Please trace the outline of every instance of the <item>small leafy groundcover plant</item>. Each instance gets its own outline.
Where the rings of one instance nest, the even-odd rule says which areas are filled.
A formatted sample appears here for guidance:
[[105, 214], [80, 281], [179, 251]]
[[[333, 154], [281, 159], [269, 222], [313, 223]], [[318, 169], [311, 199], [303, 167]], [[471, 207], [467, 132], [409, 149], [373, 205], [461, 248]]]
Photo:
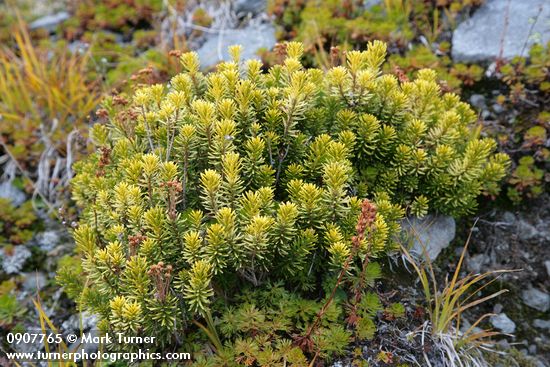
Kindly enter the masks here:
[[204, 76], [199, 70], [199, 61], [195, 52], [181, 55], [184, 72], [174, 77], [168, 85], [153, 85], [136, 91], [131, 102], [118, 98], [107, 100], [101, 114], [107, 122], [94, 125], [90, 134], [98, 151], [77, 164], [73, 184], [74, 198], [84, 211], [74, 234], [82, 265], [62, 268], [58, 278], [83, 308], [99, 315], [102, 331], [156, 335], [158, 349], [178, 347], [193, 352], [199, 365], [307, 365], [304, 358], [325, 359], [343, 352], [353, 336], [356, 340], [373, 338], [375, 313], [383, 307], [375, 293], [364, 290], [381, 274], [376, 263], [368, 261], [396, 248], [395, 237], [404, 214], [422, 215], [432, 210], [459, 216], [474, 209], [478, 194], [494, 194], [505, 172], [508, 156], [494, 153], [495, 141], [479, 137], [475, 113], [454, 94], [441, 94], [432, 71], [423, 69], [414, 81], [401, 83], [393, 76], [380, 73], [386, 54], [385, 43], [372, 42], [366, 51], [347, 52], [347, 64], [328, 70], [304, 69], [300, 61], [303, 50], [301, 43], [285, 44], [286, 60], [264, 72], [258, 60], [239, 61], [239, 46], [230, 48], [233, 61], [220, 64], [216, 72]]
[[11, 245], [19, 245], [31, 240], [32, 236], [39, 226], [39, 222], [33, 210], [32, 202], [28, 201], [23, 204], [19, 207], [14, 207], [8, 199], [0, 198], [0, 248], [6, 248]]

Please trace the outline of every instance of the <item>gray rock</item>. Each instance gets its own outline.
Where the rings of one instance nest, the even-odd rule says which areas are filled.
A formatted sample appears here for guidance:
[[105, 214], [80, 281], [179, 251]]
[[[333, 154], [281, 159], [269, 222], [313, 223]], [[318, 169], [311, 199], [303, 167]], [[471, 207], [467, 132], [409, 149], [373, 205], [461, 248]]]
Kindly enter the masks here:
[[32, 272], [23, 274], [23, 289], [29, 292], [33, 292], [40, 289], [44, 288], [47, 282], [47, 279], [45, 274], [41, 272]]
[[533, 326], [540, 329], [545, 329], [549, 331], [550, 331], [550, 320], [535, 319], [533, 322]]
[[228, 47], [232, 45], [243, 45], [241, 60], [255, 59], [259, 59], [256, 53], [260, 48], [265, 48], [270, 49], [276, 44], [275, 29], [272, 24], [252, 24], [242, 29], [238, 29], [228, 30], [224, 33], [209, 38], [197, 51], [200, 58], [202, 67], [207, 69], [219, 63], [217, 62], [231, 60], [228, 51]]
[[506, 223], [512, 224], [515, 223], [516, 220], [516, 216], [511, 212], [508, 211], [504, 212], [502, 216], [502, 220]]
[[550, 278], [550, 260], [548, 260], [544, 262], [545, 267], [548, 275]]
[[463, 317], [461, 322], [460, 325], [460, 331], [464, 334], [466, 334], [468, 332], [476, 333], [478, 332], [482, 332], [483, 330], [478, 327], [472, 327], [471, 323], [465, 318]]
[[76, 332], [80, 331], [82, 325], [82, 330], [84, 331], [96, 329], [96, 324], [97, 326], [98, 319], [97, 315], [91, 314], [87, 312], [83, 312], [79, 314], [73, 314], [66, 320], [62, 322], [61, 329], [64, 332]]
[[24, 265], [26, 261], [31, 255], [31, 253], [25, 246], [19, 245], [20, 246], [15, 246], [12, 250], [6, 253], [5, 249], [0, 249], [0, 256], [2, 259], [2, 268], [5, 273], [10, 274], [15, 274], [20, 272]]
[[538, 236], [539, 232], [533, 225], [524, 220], [520, 220], [517, 225], [518, 227], [518, 235], [519, 239], [526, 241], [530, 240]]
[[435, 260], [441, 251], [448, 246], [455, 237], [456, 229], [456, 224], [454, 219], [450, 216], [434, 215], [428, 215], [422, 218], [418, 218], [414, 217], [403, 220], [401, 224], [404, 237], [412, 242], [412, 246], [411, 253], [417, 256], [423, 256], [423, 248], [424, 246], [431, 261]]
[[510, 334], [514, 333], [516, 328], [516, 324], [504, 313], [499, 313], [501, 314], [494, 315], [490, 317], [490, 321], [493, 326], [497, 329], [503, 332], [503, 333]]
[[467, 262], [467, 267], [470, 272], [475, 273], [481, 273], [482, 268], [484, 264], [488, 263], [490, 260], [486, 255], [482, 254], [476, 254], [468, 259]]
[[35, 243], [39, 246], [41, 250], [48, 252], [55, 248], [60, 241], [61, 236], [58, 231], [53, 230], [49, 230], [37, 234], [35, 238]]
[[523, 302], [528, 306], [542, 312], [547, 312], [550, 308], [550, 295], [544, 292], [532, 287], [528, 289], [523, 291], [521, 295]]
[[[502, 56], [507, 59], [517, 55], [526, 55], [531, 45], [538, 43], [545, 45], [550, 39], [549, 25], [550, 17], [550, 5], [547, 0], [488, 0], [474, 13], [471, 18], [459, 24], [453, 33], [452, 48], [452, 56], [455, 61], [480, 61], [494, 59], [500, 56], [502, 46]], [[504, 25], [508, 19], [508, 26]]]
[[[73, 315], [62, 323], [61, 330], [66, 333], [75, 333], [79, 335], [81, 331], [86, 333], [90, 333], [91, 337], [99, 336], [99, 333], [97, 329], [97, 324], [98, 320], [97, 316], [86, 312], [79, 314]], [[90, 342], [83, 342], [80, 340], [68, 346], [69, 351], [75, 352], [78, 351], [84, 351], [89, 354], [96, 352], [100, 346], [96, 343]]]
[[4, 198], [10, 200], [12, 204], [17, 207], [22, 204], [26, 201], [26, 196], [24, 192], [13, 186], [11, 182], [7, 181], [0, 184], [0, 198]]
[[501, 106], [503, 105], [496, 103], [495, 102], [492, 106], [493, 111], [497, 114], [504, 112], [504, 107]]
[[486, 108], [485, 98], [483, 95], [479, 94], [472, 94], [470, 98], [470, 104], [477, 108], [478, 109], [483, 109], [485, 106]]
[[55, 14], [47, 15], [40, 18], [32, 22], [29, 26], [32, 30], [41, 28], [49, 31], [53, 31], [59, 24], [66, 20], [70, 18], [70, 14], [66, 11], [62, 11]]
[[497, 345], [504, 350], [508, 350], [512, 347], [511, 346], [507, 339], [502, 339], [497, 342]]
[[233, 6], [234, 9], [237, 14], [242, 14], [246, 15], [250, 14], [252, 15], [256, 15], [265, 11], [267, 7], [267, 0], [235, 0]]
[[365, 0], [367, 1], [363, 1], [363, 5], [364, 9], [368, 10], [369, 9], [376, 5], [378, 5], [380, 4], [382, 0]]

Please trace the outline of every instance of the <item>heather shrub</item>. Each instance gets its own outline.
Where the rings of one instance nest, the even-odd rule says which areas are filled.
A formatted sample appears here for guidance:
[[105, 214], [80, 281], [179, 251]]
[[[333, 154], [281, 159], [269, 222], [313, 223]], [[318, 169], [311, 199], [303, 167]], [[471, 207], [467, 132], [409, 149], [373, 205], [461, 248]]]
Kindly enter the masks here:
[[[82, 209], [81, 220], [73, 232], [83, 269], [76, 267], [61, 272], [59, 278], [85, 310], [101, 315], [100, 327], [105, 331], [154, 334], [163, 342], [158, 346], [187, 345], [197, 351], [206, 340], [199, 326], [205, 319], [212, 337], [218, 328], [222, 336], [210, 338], [219, 356], [229, 352], [228, 361], [246, 361], [245, 349], [260, 354], [293, 350], [290, 345], [291, 335], [303, 333], [312, 322], [324, 299], [333, 300], [313, 341], [324, 357], [339, 353], [350, 340], [350, 332], [343, 328], [346, 306], [355, 305], [353, 322], [358, 328], [358, 338], [369, 338], [373, 332], [372, 318], [378, 308], [376, 295], [357, 296], [381, 274], [377, 264], [369, 261], [394, 249], [400, 220], [405, 214], [422, 215], [431, 211], [460, 215], [474, 210], [479, 194], [496, 194], [508, 160], [506, 155], [494, 153], [495, 141], [481, 137], [474, 112], [454, 94], [441, 94], [434, 72], [422, 69], [414, 81], [402, 82], [380, 71], [387, 54], [384, 42], [372, 42], [365, 51], [348, 52], [346, 64], [326, 71], [304, 68], [300, 61], [303, 49], [300, 43], [287, 43], [285, 61], [264, 71], [259, 60], [240, 61], [238, 46], [231, 47], [233, 61], [220, 64], [216, 72], [206, 75], [199, 71], [199, 60], [194, 52], [181, 55], [184, 72], [172, 78], [168, 85], [154, 85], [137, 90], [131, 101], [108, 99], [100, 113], [106, 120], [93, 126], [90, 135], [98, 151], [76, 165], [73, 186], [74, 199]], [[350, 290], [328, 296], [337, 279], [351, 283]], [[367, 206], [368, 220], [358, 215]], [[258, 355], [249, 364], [262, 364]], [[250, 319], [250, 329], [239, 328]], [[267, 349], [250, 348], [252, 342]], [[281, 298], [290, 303], [281, 309]], [[266, 348], [266, 340], [278, 340]]]

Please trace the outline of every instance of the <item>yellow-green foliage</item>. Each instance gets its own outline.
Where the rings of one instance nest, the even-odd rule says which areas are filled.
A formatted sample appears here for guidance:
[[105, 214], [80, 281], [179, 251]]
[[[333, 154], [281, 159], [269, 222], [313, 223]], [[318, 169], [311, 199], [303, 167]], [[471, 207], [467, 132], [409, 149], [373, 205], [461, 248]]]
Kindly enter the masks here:
[[[213, 301], [223, 302], [223, 293], [232, 297], [247, 285], [262, 286], [276, 281], [310, 296], [320, 291], [320, 279], [335, 276], [351, 253], [355, 264], [368, 255], [377, 257], [396, 247], [392, 237], [399, 229], [398, 223], [410, 205], [413, 215], [434, 211], [458, 215], [474, 210], [478, 194], [496, 192], [508, 161], [504, 154], [493, 154], [495, 141], [480, 138], [475, 113], [454, 94], [441, 94], [432, 71], [423, 69], [414, 81], [401, 83], [395, 77], [380, 73], [387, 49], [383, 42], [372, 42], [365, 51], [348, 52], [346, 65], [324, 71], [302, 67], [303, 45], [289, 42], [285, 61], [264, 72], [258, 60], [239, 61], [240, 47], [231, 47], [233, 61], [220, 64], [216, 72], [204, 76], [200, 71], [196, 53], [181, 55], [184, 72], [173, 77], [169, 85], [154, 85], [137, 90], [130, 104], [122, 108], [109, 99], [105, 104], [106, 123], [93, 125], [91, 136], [98, 151], [75, 166], [77, 174], [73, 181], [74, 198], [84, 212], [74, 235], [86, 279], [80, 300], [84, 307], [102, 316], [101, 328], [131, 333], [146, 332], [170, 341], [173, 334], [181, 333], [198, 314], [208, 318]], [[358, 251], [351, 251], [362, 197], [370, 197], [376, 205], [375, 219]], [[63, 284], [74, 284], [72, 277], [60, 277]]]

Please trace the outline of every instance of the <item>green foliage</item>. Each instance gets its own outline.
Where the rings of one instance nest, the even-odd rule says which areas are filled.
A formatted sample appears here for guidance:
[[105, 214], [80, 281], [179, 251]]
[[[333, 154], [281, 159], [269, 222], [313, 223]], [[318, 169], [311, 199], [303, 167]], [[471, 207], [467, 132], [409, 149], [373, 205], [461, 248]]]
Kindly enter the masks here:
[[517, 166], [513, 171], [509, 181], [513, 186], [508, 188], [508, 195], [511, 200], [517, 203], [520, 202], [523, 196], [531, 197], [538, 197], [543, 191], [543, 185], [544, 171], [535, 165], [535, 159], [531, 156], [525, 156], [520, 158]]
[[12, 328], [16, 322], [20, 320], [21, 316], [23, 316], [26, 311], [26, 309], [18, 302], [14, 292], [16, 285], [14, 280], [7, 280], [0, 283], [0, 327], [6, 328], [8, 330]]
[[131, 0], [122, 2], [110, 0], [90, 0], [79, 2], [74, 4], [72, 11], [73, 16], [59, 26], [59, 31], [67, 42], [77, 40], [89, 46], [91, 58], [88, 68], [88, 75], [93, 78], [102, 80], [102, 84], [107, 88], [122, 91], [128, 91], [142, 84], [152, 84], [167, 81], [169, 75], [175, 74], [174, 63], [169, 56], [168, 51], [160, 46], [167, 42], [161, 42], [158, 21], [161, 17], [163, 6], [163, 0]]
[[[285, 362], [294, 366], [308, 366], [306, 355], [294, 344], [292, 338], [293, 333], [302, 333], [306, 326], [312, 322], [322, 304], [318, 302], [301, 298], [287, 291], [280, 285], [271, 285], [262, 290], [245, 289], [238, 297], [238, 307], [225, 309], [219, 323], [218, 328], [225, 339], [235, 341], [225, 345], [223, 352], [212, 358], [210, 362], [216, 365], [223, 365], [223, 361], [230, 356], [230, 360], [237, 361], [238, 365], [283, 366]], [[342, 353], [349, 343], [350, 333], [342, 328], [343, 320], [342, 305], [334, 304], [329, 310], [323, 326], [320, 330], [316, 345], [325, 353], [324, 358]]]
[[[422, 69], [427, 68], [433, 69], [437, 72], [439, 81], [442, 86], [449, 91], [460, 92], [462, 85], [470, 86], [481, 79], [483, 72], [483, 68], [477, 65], [453, 64], [449, 56], [445, 54], [438, 56], [428, 47], [423, 45], [419, 45], [407, 51], [403, 56], [399, 54], [394, 54], [390, 56], [386, 65], [387, 72], [395, 72], [404, 73], [407, 78], [413, 78], [415, 73]], [[445, 52], [449, 51], [445, 48]], [[440, 45], [441, 48], [445, 45]]]
[[404, 305], [400, 303], [393, 303], [385, 309], [385, 316], [390, 319], [401, 318], [405, 316], [405, 310], [406, 312]]
[[[363, 49], [369, 41], [376, 39], [386, 41], [394, 51], [389, 64], [389, 70], [394, 72], [397, 66], [411, 78], [413, 72], [426, 68], [432, 68], [438, 72], [441, 81], [450, 91], [459, 91], [462, 84], [469, 85], [481, 78], [482, 68], [476, 65], [469, 66], [461, 64], [453, 65], [448, 55], [449, 47], [447, 42], [436, 43], [442, 31], [452, 28], [458, 18], [467, 13], [474, 7], [481, 5], [484, 0], [445, 0], [434, 2], [427, 1], [385, 0], [376, 5], [366, 6], [362, 0], [339, 1], [333, 0], [320, 2], [312, 0], [271, 0], [267, 10], [275, 15], [280, 40], [297, 40], [304, 43], [307, 57], [306, 64], [328, 68], [340, 62], [346, 62], [339, 50]], [[409, 46], [416, 42], [419, 36], [424, 36], [430, 45], [416, 44], [411, 50]], [[263, 56], [268, 63], [276, 63], [276, 57], [264, 51]]]
[[[374, 310], [379, 308], [375, 299], [359, 294], [380, 275], [380, 268], [367, 260], [395, 249], [394, 237], [407, 207], [413, 205], [417, 214], [433, 210], [457, 216], [474, 210], [479, 193], [495, 193], [508, 161], [504, 154], [493, 154], [496, 142], [479, 137], [475, 113], [455, 95], [441, 93], [431, 70], [421, 70], [414, 81], [400, 83], [395, 77], [380, 73], [387, 46], [373, 41], [364, 52], [349, 52], [346, 65], [329, 70], [305, 69], [301, 63], [303, 44], [287, 43], [285, 61], [263, 73], [259, 60], [239, 61], [240, 47], [230, 48], [234, 61], [219, 64], [217, 72], [205, 75], [199, 71], [199, 61], [195, 52], [181, 55], [184, 72], [173, 77], [169, 85], [153, 85], [136, 90], [131, 103], [122, 105], [109, 98], [103, 107], [108, 120], [94, 125], [90, 135], [98, 151], [75, 165], [74, 199], [84, 211], [74, 237], [82, 262], [83, 285], [74, 284], [75, 269], [60, 273], [59, 282], [69, 285], [83, 307], [101, 316], [100, 327], [104, 330], [155, 334], [164, 346], [174, 343], [174, 336], [193, 333], [192, 325], [201, 325], [215, 346], [217, 322], [226, 342], [235, 344], [235, 348], [217, 348], [217, 358], [240, 358], [268, 366], [273, 357], [279, 365], [287, 352], [301, 365], [301, 355], [284, 341], [297, 331], [304, 330], [325, 304], [319, 332], [311, 336], [322, 358], [340, 354], [350, 339], [350, 331], [330, 321], [344, 318], [341, 301], [347, 297], [344, 286], [320, 305], [317, 299], [335, 284], [335, 276], [343, 270], [354, 286], [355, 299], [367, 302], [354, 305], [355, 316], [360, 318], [360, 338], [372, 336]], [[259, 290], [281, 283], [271, 291], [284, 292], [291, 305], [262, 303], [242, 290], [252, 287]], [[362, 197], [371, 197], [375, 208], [367, 228], [356, 225]], [[271, 338], [266, 345], [263, 333]], [[204, 317], [207, 327], [199, 323]]]
[[324, 47], [324, 44], [364, 43], [370, 39], [379, 39], [399, 45], [404, 45], [413, 38], [414, 34], [408, 20], [413, 6], [407, 1], [393, 0], [387, 1], [382, 5], [375, 5], [367, 12], [363, 7], [363, 1], [347, 1], [344, 5], [339, 1], [331, 0], [320, 3], [313, 1], [275, 0], [270, 2], [269, 8], [272, 13], [276, 15], [284, 37], [289, 35], [303, 42], [306, 49], [313, 47]]
[[116, 34], [104, 31], [86, 31], [80, 37], [81, 41], [90, 44], [89, 52], [91, 56], [87, 70], [89, 77], [101, 79], [104, 87], [126, 91], [137, 88], [142, 84], [152, 84], [168, 80], [168, 75], [173, 75], [176, 71], [175, 62], [169, 57], [167, 52], [150, 46], [156, 42], [156, 31], [146, 30], [148, 31], [135, 31], [132, 43], [121, 44], [118, 40]]
[[72, 298], [75, 299], [79, 296], [84, 286], [84, 280], [82, 277], [82, 267], [81, 262], [79, 258], [75, 256], [73, 257], [67, 255], [58, 260], [57, 266], [58, 268], [57, 279], [62, 279], [64, 282], [64, 292]]
[[90, 0], [75, 3], [74, 16], [65, 26], [65, 32], [73, 36], [84, 30], [96, 31], [101, 30], [108, 30], [123, 33], [130, 33], [136, 26], [147, 27], [151, 27], [154, 15], [162, 9], [162, 0], [130, 0], [122, 2], [114, 0]]
[[38, 218], [35, 215], [31, 201], [26, 202], [17, 208], [12, 205], [8, 199], [0, 198], [0, 245], [2, 246], [23, 244], [31, 239], [39, 224]]
[[509, 100], [512, 102], [517, 102], [523, 99], [535, 99], [540, 98], [547, 99], [550, 94], [550, 83], [548, 80], [548, 69], [550, 66], [550, 44], [546, 45], [536, 44], [529, 50], [529, 58], [518, 56], [501, 66], [500, 70], [502, 79], [510, 88]]
[[16, 317], [21, 313], [21, 309], [19, 305], [15, 296], [10, 294], [0, 295], [0, 326], [8, 326], [13, 323]]
[[[477, 326], [490, 314], [481, 315], [472, 325], [463, 331], [459, 329], [463, 322], [462, 317], [465, 311], [509, 291], [504, 289], [486, 295], [479, 292], [498, 280], [500, 275], [514, 270], [494, 270], [483, 273], [471, 273], [460, 278], [461, 270], [471, 237], [470, 233], [457, 262], [451, 278], [446, 280], [443, 288], [438, 284], [435, 274], [433, 264], [426, 252], [425, 244], [421, 243], [425, 254], [423, 262], [418, 262], [403, 245], [401, 248], [405, 257], [418, 275], [426, 301], [430, 322], [429, 327], [434, 338], [445, 345], [444, 350], [449, 351], [450, 362], [469, 360], [476, 364], [482, 364], [484, 360], [479, 350], [484, 350], [490, 338], [501, 333], [490, 329], [481, 329]], [[385, 312], [401, 314], [403, 305], [395, 304], [388, 308]], [[448, 339], [449, 335], [453, 335], [452, 339]]]
[[550, 159], [550, 152], [546, 146], [549, 130], [550, 114], [546, 111], [541, 111], [539, 106], [546, 106], [550, 101], [550, 84], [548, 80], [548, 71], [550, 67], [550, 44], [546, 45], [534, 44], [529, 52], [529, 58], [517, 57], [501, 66], [498, 77], [508, 87], [508, 94], [499, 96], [498, 102], [507, 107], [512, 106], [520, 112], [519, 116], [516, 120], [512, 137], [505, 140], [511, 151], [515, 163], [513, 173], [509, 180], [508, 196], [513, 202], [518, 203], [525, 197], [529, 198], [536, 197], [547, 190], [547, 184], [550, 178], [545, 177]]

